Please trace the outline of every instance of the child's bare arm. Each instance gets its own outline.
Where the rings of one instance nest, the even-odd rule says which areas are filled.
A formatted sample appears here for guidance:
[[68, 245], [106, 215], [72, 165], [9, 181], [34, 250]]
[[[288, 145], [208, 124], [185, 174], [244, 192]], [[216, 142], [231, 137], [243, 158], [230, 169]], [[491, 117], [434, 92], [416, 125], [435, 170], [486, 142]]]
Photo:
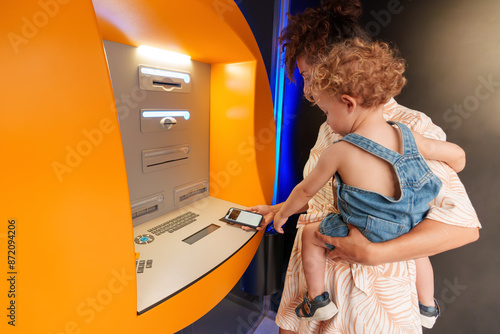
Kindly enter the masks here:
[[286, 222], [287, 218], [305, 205], [332, 177], [337, 170], [341, 155], [336, 152], [335, 147], [340, 145], [335, 144], [324, 150], [316, 165], [309, 175], [293, 189], [287, 200], [283, 204], [274, 219], [274, 229], [282, 234], [281, 226]]
[[456, 144], [444, 141], [431, 139], [425, 137], [418, 133], [413, 132], [419, 151], [425, 159], [442, 161], [446, 163], [457, 173], [464, 169], [466, 162], [466, 155], [464, 150]]

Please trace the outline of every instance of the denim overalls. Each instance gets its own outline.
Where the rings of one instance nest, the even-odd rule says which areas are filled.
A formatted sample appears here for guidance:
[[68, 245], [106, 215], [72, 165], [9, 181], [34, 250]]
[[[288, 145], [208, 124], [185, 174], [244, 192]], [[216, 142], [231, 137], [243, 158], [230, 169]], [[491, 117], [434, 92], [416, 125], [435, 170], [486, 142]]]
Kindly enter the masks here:
[[[339, 173], [335, 174], [337, 184], [338, 206], [341, 214], [329, 214], [320, 224], [319, 231], [323, 234], [334, 237], [345, 237], [348, 233], [347, 223], [354, 225], [372, 242], [380, 242], [396, 238], [400, 235], [406, 233], [424, 219], [429, 209], [429, 203], [436, 197], [440, 190], [442, 183], [440, 179], [432, 172], [419, 152], [412, 133], [408, 127], [401, 123], [387, 122], [391, 124], [396, 124], [401, 131], [403, 143], [403, 155], [388, 149], [369, 139], [354, 133], [348, 134], [339, 140], [351, 143], [387, 161], [392, 164], [399, 180], [401, 195], [399, 199], [392, 198], [370, 191], [363, 190], [358, 188], [343, 184]], [[327, 245], [331, 250], [335, 247]]]

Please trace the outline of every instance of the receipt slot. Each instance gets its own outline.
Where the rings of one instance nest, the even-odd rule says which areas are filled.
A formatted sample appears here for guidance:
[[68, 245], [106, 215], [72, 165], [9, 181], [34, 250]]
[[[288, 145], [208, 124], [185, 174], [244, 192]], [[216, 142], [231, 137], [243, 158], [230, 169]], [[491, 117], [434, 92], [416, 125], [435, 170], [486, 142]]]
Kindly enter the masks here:
[[141, 90], [150, 91], [163, 91], [179, 93], [191, 93], [191, 78], [189, 73], [162, 68], [154, 67], [148, 67], [143, 65], [139, 65], [139, 84]]

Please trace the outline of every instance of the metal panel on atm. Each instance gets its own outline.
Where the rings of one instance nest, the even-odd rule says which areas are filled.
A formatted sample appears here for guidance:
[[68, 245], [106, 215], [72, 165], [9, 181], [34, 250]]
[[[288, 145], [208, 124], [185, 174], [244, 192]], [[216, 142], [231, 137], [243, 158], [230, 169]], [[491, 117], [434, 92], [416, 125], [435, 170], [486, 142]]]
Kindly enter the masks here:
[[208, 195], [209, 158], [210, 65], [195, 61], [180, 64], [165, 60], [151, 59], [139, 53], [136, 47], [104, 40], [104, 45], [108, 61], [122, 137], [127, 173], [134, 226], [164, 214], [176, 208]]

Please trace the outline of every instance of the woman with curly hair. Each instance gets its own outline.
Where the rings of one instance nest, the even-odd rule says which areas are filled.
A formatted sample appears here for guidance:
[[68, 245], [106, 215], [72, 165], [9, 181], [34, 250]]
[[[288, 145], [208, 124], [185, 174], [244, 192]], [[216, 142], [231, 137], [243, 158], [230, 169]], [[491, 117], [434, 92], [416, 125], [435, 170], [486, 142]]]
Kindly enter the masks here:
[[[418, 333], [422, 332], [416, 284], [418, 273], [413, 259], [434, 255], [472, 242], [478, 239], [480, 223], [463, 186], [455, 172], [446, 164], [439, 161], [427, 161], [430, 168], [443, 182], [440, 193], [432, 203], [425, 219], [407, 233], [388, 241], [377, 243], [370, 242], [358, 229], [348, 224], [349, 236], [338, 238], [315, 234], [320, 240], [335, 247], [328, 255], [324, 277], [325, 291], [329, 291], [338, 309], [338, 314], [328, 321], [300, 321], [295, 312], [307, 289], [303, 271], [302, 256], [302, 233], [304, 225], [320, 222], [330, 213], [339, 213], [336, 203], [335, 181], [331, 179], [297, 213], [307, 212], [299, 217], [297, 234], [290, 258], [280, 305], [276, 319], [281, 334], [298, 333], [382, 333]], [[304, 79], [304, 90], [308, 91], [308, 80], [313, 66], [320, 62], [321, 57], [329, 53], [332, 45], [357, 37], [369, 39], [358, 23], [361, 12], [360, 0], [326, 0], [320, 8], [307, 10], [303, 13], [292, 16], [280, 39], [284, 49], [286, 66], [290, 78], [297, 66]], [[405, 124], [412, 130], [430, 138], [443, 140], [446, 136], [425, 114], [403, 107], [392, 98], [382, 106], [385, 119]], [[304, 168], [304, 176], [310, 174], [324, 150], [340, 139], [341, 135], [333, 131], [326, 121], [320, 128], [316, 143], [310, 152], [309, 159]], [[261, 228], [272, 222], [283, 203], [272, 205], [259, 205], [248, 209], [263, 214], [265, 218]]]
[[[319, 106], [327, 117], [327, 123], [333, 131], [344, 137], [323, 151], [316, 165], [303, 181], [295, 187], [274, 218], [274, 227], [279, 233], [289, 217], [300, 209], [335, 175], [340, 214], [331, 213], [320, 222], [305, 225], [302, 234], [302, 259], [307, 290], [302, 303], [297, 306], [296, 313], [300, 319], [321, 321], [331, 319], [338, 311], [325, 288], [326, 249], [332, 250], [334, 246], [320, 242], [315, 236], [316, 231], [331, 237], [346, 237], [349, 232], [346, 222], [355, 226], [372, 242], [381, 242], [395, 238], [407, 232], [423, 220], [429, 210], [429, 204], [438, 194], [442, 184], [439, 178], [431, 172], [424, 159], [444, 161], [458, 173], [465, 167], [465, 152], [455, 144], [426, 138], [419, 134], [413, 133], [402, 123], [387, 122], [383, 117], [384, 106], [390, 99], [399, 94], [406, 81], [403, 74], [405, 68], [404, 61], [396, 56], [386, 43], [375, 42], [367, 43], [358, 38], [334, 45], [326, 56], [321, 56], [318, 64], [312, 67], [306, 94], [309, 100]], [[432, 268], [427, 258], [417, 260], [416, 268], [420, 275], [433, 280]], [[433, 286], [423, 285], [418, 294], [433, 301]], [[429, 315], [430, 321], [435, 320], [438, 314], [435, 309], [435, 314]]]

